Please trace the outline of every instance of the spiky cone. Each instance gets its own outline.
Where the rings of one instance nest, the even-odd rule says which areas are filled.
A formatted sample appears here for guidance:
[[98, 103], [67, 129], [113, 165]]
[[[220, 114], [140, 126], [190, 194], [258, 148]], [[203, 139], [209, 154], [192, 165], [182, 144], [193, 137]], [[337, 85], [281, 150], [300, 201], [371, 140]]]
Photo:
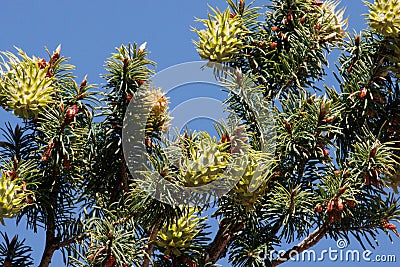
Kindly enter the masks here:
[[168, 105], [169, 104], [168, 99], [165, 95], [161, 90], [153, 90], [149, 92], [148, 96], [148, 100], [152, 106], [152, 114], [153, 112], [155, 116], [162, 116], [167, 111]]
[[236, 203], [246, 208], [246, 210], [250, 210], [254, 208], [255, 205], [264, 194], [268, 184], [268, 181], [272, 178], [274, 174], [271, 167], [267, 164], [259, 164], [263, 159], [255, 157], [250, 159], [242, 176], [231, 192], [234, 195], [234, 199]]
[[180, 169], [180, 179], [183, 184], [188, 187], [195, 187], [208, 184], [218, 179], [226, 178], [228, 177], [224, 177], [224, 173], [229, 164], [231, 154], [224, 149], [227, 145], [226, 143], [220, 144], [215, 143], [211, 140], [204, 140], [199, 144], [200, 150], [197, 151], [193, 150], [188, 151], [191, 158], [186, 158], [185, 160], [184, 167]]
[[169, 115], [168, 111], [168, 106], [169, 102], [168, 99], [162, 91], [158, 89], [153, 89], [146, 93], [147, 95], [145, 101], [145, 107], [150, 108], [150, 112], [148, 116], [147, 126], [146, 127], [148, 134], [152, 134], [149, 132], [167, 132], [169, 128], [171, 119], [173, 119]]
[[9, 180], [3, 172], [0, 182], [0, 221], [4, 226], [4, 218], [12, 218], [17, 215], [18, 212], [23, 208], [25, 204], [24, 200], [26, 199], [26, 195], [24, 192], [22, 187], [17, 185], [14, 181]]
[[376, 32], [385, 36], [390, 37], [398, 37], [400, 32], [400, 1], [396, 0], [376, 0], [372, 3], [365, 1], [364, 2], [370, 9], [368, 15], [368, 19], [370, 27]]
[[203, 23], [207, 28], [202, 30], [192, 29], [199, 35], [199, 41], [194, 43], [201, 58], [204, 59], [216, 62], [228, 62], [232, 61], [234, 56], [240, 52], [245, 47], [245, 43], [241, 39], [246, 34], [246, 30], [243, 25], [240, 16], [231, 17], [229, 8], [223, 12], [213, 9], [214, 15], [210, 14], [208, 19], [198, 19], [198, 21]]
[[[27, 119], [36, 118], [41, 109], [56, 101], [54, 99], [56, 89], [53, 87], [54, 78], [48, 77], [47, 72], [48, 74], [49, 65], [44, 66], [42, 61], [40, 59], [28, 57], [23, 51], [19, 50], [19, 57], [9, 52], [3, 52], [4, 58], [2, 64], [6, 70], [0, 69], [0, 104], [7, 110], [13, 110], [14, 114], [22, 118]], [[6, 58], [8, 62], [5, 61]]]
[[321, 6], [316, 8], [318, 15], [317, 25], [319, 25], [316, 30], [318, 34], [320, 42], [334, 44], [338, 42], [342, 41], [345, 34], [345, 29], [347, 25], [347, 19], [344, 19], [344, 14], [345, 10], [344, 8], [338, 9], [339, 1], [328, 1], [330, 0], [324, 2]]
[[176, 223], [173, 223], [168, 226], [166, 224], [158, 233], [158, 238], [156, 242], [158, 247], [162, 248], [164, 255], [171, 255], [180, 256], [184, 250], [190, 247], [196, 237], [201, 231], [201, 222], [205, 219], [196, 215], [196, 208], [189, 208], [188, 212], [178, 219]]

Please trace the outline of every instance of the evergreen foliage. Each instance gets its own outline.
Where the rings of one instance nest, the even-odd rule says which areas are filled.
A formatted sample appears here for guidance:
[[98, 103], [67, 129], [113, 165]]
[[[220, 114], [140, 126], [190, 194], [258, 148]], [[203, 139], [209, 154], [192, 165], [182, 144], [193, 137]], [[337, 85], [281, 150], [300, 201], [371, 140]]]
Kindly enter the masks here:
[[[211, 136], [206, 132], [187, 132], [173, 140], [168, 140], [163, 133], [169, 132], [169, 100], [158, 88], [151, 88], [147, 82], [154, 72], [155, 63], [148, 58], [146, 43], [122, 45], [105, 61], [105, 87], [98, 89], [85, 78], [78, 84], [73, 75], [74, 68], [62, 54], [60, 46], [45, 59], [29, 56], [19, 48], [16, 53], [2, 52], [0, 67], [0, 105], [22, 119], [22, 124], [14, 128], [9, 124], [2, 128], [3, 140], [0, 144], [2, 174], [0, 184], [0, 223], [5, 218], [15, 218], [18, 224], [25, 222], [28, 230], [44, 229], [46, 234], [44, 250], [39, 266], [48, 267], [55, 251], [62, 250], [66, 265], [78, 267], [177, 266], [185, 267], [216, 266], [221, 258], [227, 257], [232, 266], [276, 266], [288, 260], [283, 258], [270, 258], [268, 252], [281, 249], [284, 243], [295, 245], [284, 256], [294, 251], [300, 253], [314, 245], [325, 236], [333, 239], [354, 237], [363, 245], [376, 246], [376, 236], [381, 232], [400, 237], [395, 224], [400, 222], [400, 205], [398, 196], [400, 183], [400, 27], [397, 14], [400, 9], [400, 0], [366, 2], [370, 9], [366, 17], [370, 27], [358, 34], [346, 32], [346, 21], [337, 1], [297, 0], [272, 0], [263, 6], [255, 6], [257, 2], [227, 0], [228, 7], [223, 11], [213, 8], [207, 19], [198, 19], [204, 29], [194, 29], [200, 40], [193, 42], [201, 58], [236, 69], [233, 81], [224, 81], [228, 97], [224, 102], [229, 112], [240, 119], [227, 124], [215, 124], [218, 136]], [[172, 184], [196, 187], [220, 180], [236, 181], [233, 189], [207, 207], [173, 206], [150, 197], [143, 190], [143, 177], [150, 179], [155, 172]], [[132, 145], [141, 144], [146, 148], [147, 164], [152, 167], [152, 172], [146, 171], [140, 165], [132, 175], [128, 167], [137, 159], [125, 157], [122, 147], [125, 114], [132, 99], [138, 100], [142, 108], [136, 115], [148, 115], [142, 140], [131, 140]], [[31, 248], [15, 236], [10, 242], [8, 235], [2, 232], [4, 241], [0, 246], [0, 264], [7, 266], [32, 266]], [[333, 48], [341, 51], [334, 76], [338, 84], [337, 90], [332, 85], [318, 86], [327, 74], [328, 54]], [[272, 127], [275, 136], [270, 144], [263, 139], [264, 129]], [[212, 217], [218, 220], [218, 229], [214, 235], [210, 232]], [[241, 157], [245, 149], [247, 157]]]

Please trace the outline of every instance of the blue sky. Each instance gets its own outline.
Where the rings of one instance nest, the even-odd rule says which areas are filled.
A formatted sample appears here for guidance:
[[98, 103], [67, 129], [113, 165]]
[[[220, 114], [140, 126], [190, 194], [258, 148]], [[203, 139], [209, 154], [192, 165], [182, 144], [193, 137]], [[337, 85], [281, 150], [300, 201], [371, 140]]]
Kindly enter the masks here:
[[[1, 24], [0, 51], [13, 50], [13, 46], [20, 47], [30, 54], [45, 57], [44, 47], [54, 50], [58, 44], [62, 44], [62, 54], [71, 58], [71, 63], [77, 66], [76, 75], [80, 81], [86, 73], [91, 83], [102, 84], [99, 74], [104, 73], [103, 66], [104, 60], [113, 52], [115, 47], [130, 42], [148, 42], [148, 49], [151, 53], [149, 57], [157, 63], [157, 70], [161, 70], [172, 65], [199, 59], [191, 41], [197, 37], [189, 28], [196, 25], [194, 17], [204, 18], [208, 9], [207, 4], [225, 9], [226, 5], [224, 0], [171, 0], [167, 1], [153, 0], [144, 1], [124, 0], [107, 1], [103, 0], [91, 1], [73, 0], [67, 1], [33, 0], [8, 0], [1, 3]], [[342, 1], [342, 5], [347, 7], [347, 16], [349, 16], [349, 29], [353, 28], [358, 31], [365, 27], [361, 14], [368, 12], [361, 0]], [[380, 246], [373, 254], [395, 254], [400, 262], [400, 255], [398, 251], [399, 239], [395, 239], [395, 246], [382, 234], [379, 238]], [[34, 248], [36, 261], [43, 246], [43, 234], [24, 233], [24, 227], [19, 227], [18, 233], [28, 238]], [[347, 266], [379, 266], [379, 263], [349, 263], [325, 261], [323, 265], [336, 267], [338, 263]], [[336, 241], [323, 240], [316, 246], [317, 250], [336, 248]], [[7, 120], [15, 121], [12, 116], [0, 109], [0, 124], [1, 128]], [[8, 225], [6, 229], [10, 234], [15, 231], [12, 221], [8, 220]], [[58, 255], [50, 266], [63, 266]], [[348, 249], [355, 249], [360, 248], [352, 238]], [[301, 266], [307, 263], [287, 263], [286, 266]], [[263, 5], [266, 1], [257, 0], [256, 4]], [[391, 263], [384, 266], [397, 266], [397, 264]], [[225, 262], [220, 262], [224, 266], [230, 266]], [[332, 80], [328, 79], [327, 84]]]

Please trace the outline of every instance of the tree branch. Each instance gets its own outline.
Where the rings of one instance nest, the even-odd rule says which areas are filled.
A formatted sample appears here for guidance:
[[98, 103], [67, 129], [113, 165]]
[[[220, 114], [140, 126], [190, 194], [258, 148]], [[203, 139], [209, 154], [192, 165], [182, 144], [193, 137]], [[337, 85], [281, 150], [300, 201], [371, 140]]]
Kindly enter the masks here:
[[57, 209], [57, 199], [59, 192], [59, 188], [60, 184], [58, 178], [58, 167], [55, 163], [52, 169], [52, 179], [51, 181], [53, 184], [49, 198], [49, 206], [44, 206], [47, 214], [47, 223], [45, 244], [45, 248], [40, 262], [39, 267], [47, 267], [50, 265], [54, 252], [59, 248], [58, 244], [60, 240], [56, 235], [56, 216], [55, 212]]
[[219, 230], [212, 243], [208, 246], [207, 254], [205, 260], [206, 263], [216, 263], [219, 259], [225, 255], [228, 248], [231, 242], [233, 237], [238, 234], [238, 232], [245, 226], [241, 223], [232, 224], [229, 228], [228, 224], [227, 219], [223, 219], [220, 224]]
[[142, 267], [148, 267], [150, 263], [151, 255], [154, 249], [154, 242], [156, 241], [158, 232], [159, 230], [161, 221], [158, 221], [153, 227], [148, 239], [148, 243], [146, 248], [145, 250], [145, 254], [146, 254], [142, 264]]
[[272, 267], [274, 267], [283, 263], [289, 260], [291, 256], [295, 254], [299, 254], [318, 243], [326, 234], [328, 230], [328, 225], [324, 223], [321, 227], [317, 229], [306, 238], [298, 244], [293, 247], [284, 254], [284, 255], [280, 256], [272, 261]]

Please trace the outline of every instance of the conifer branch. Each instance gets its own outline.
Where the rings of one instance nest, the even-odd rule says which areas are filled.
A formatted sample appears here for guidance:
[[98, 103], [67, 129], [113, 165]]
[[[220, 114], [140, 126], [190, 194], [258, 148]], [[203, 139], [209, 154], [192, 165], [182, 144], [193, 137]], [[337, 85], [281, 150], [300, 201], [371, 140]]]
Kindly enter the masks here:
[[145, 254], [143, 262], [141, 266], [144, 267], [148, 267], [150, 263], [151, 259], [151, 255], [153, 252], [155, 244], [156, 238], [157, 240], [157, 235], [159, 231], [161, 222], [161, 220], [155, 223], [155, 224], [152, 228], [151, 232], [148, 239], [148, 242], [145, 249]]
[[289, 260], [290, 260], [290, 255], [297, 255], [308, 249], [318, 243], [326, 234], [328, 230], [328, 225], [325, 223], [313, 232], [311, 234], [298, 244], [294, 246], [289, 250], [282, 255], [272, 261], [271, 266], [274, 267], [279, 265]]
[[220, 226], [216, 235], [214, 239], [208, 247], [206, 256], [205, 261], [207, 263], [215, 263], [221, 258], [225, 256], [229, 246], [232, 242], [232, 238], [238, 234], [240, 230], [242, 230], [244, 226], [242, 223], [236, 223], [228, 222], [226, 218], [220, 222]]

